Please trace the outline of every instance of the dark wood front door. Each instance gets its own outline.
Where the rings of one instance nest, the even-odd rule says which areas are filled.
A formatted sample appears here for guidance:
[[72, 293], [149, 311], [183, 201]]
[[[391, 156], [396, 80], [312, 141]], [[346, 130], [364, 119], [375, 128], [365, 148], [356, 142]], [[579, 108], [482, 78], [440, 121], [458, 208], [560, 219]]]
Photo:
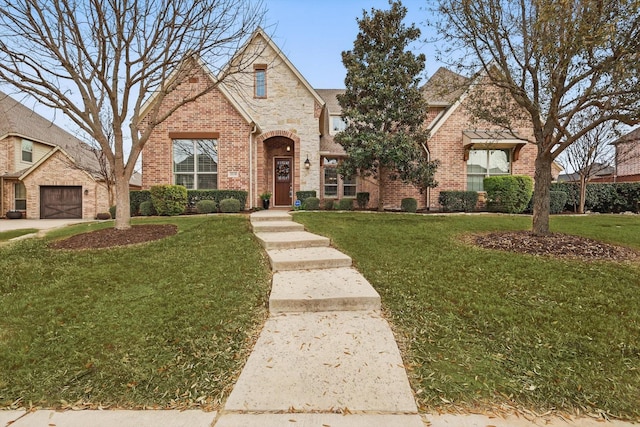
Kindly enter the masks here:
[[82, 218], [82, 187], [56, 186], [44, 186], [40, 188], [40, 219], [78, 219]]
[[275, 181], [274, 196], [275, 201], [274, 206], [292, 206], [292, 178], [293, 174], [291, 158], [274, 158], [274, 177]]

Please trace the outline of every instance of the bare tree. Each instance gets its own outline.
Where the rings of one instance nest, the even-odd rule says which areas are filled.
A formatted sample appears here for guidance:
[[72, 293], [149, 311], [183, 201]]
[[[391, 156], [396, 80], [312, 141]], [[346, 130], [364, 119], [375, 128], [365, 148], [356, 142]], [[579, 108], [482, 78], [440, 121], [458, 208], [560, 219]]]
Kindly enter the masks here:
[[[57, 0], [0, 0], [0, 81], [30, 95], [46, 106], [60, 110], [100, 145], [114, 176], [117, 208], [115, 228], [122, 229], [130, 228], [129, 183], [137, 160], [153, 129], [184, 104], [192, 102], [213, 90], [230, 75], [245, 72], [250, 62], [249, 58], [234, 56], [243, 42], [263, 22], [264, 10], [261, 1], [240, 0]], [[196, 91], [181, 91], [169, 108], [159, 109], [163, 99], [180, 89], [180, 83], [198, 69], [201, 58], [217, 76], [203, 89]], [[146, 117], [141, 117], [143, 104], [153, 92], [158, 106], [145, 111]], [[102, 121], [106, 115], [113, 122], [107, 127]], [[232, 57], [234, 66], [228, 66]]]
[[[483, 71], [493, 85], [501, 89], [525, 111], [533, 127], [534, 141], [538, 148], [535, 166], [533, 233], [539, 235], [549, 234], [549, 210], [551, 174], [551, 164], [565, 149], [602, 124], [613, 121], [632, 126], [640, 121], [640, 0], [572, 0], [563, 2], [534, 0], [439, 0], [439, 11], [444, 18], [437, 26], [449, 48], [457, 50], [457, 65]], [[509, 129], [511, 120], [500, 102], [483, 107], [482, 119]], [[571, 125], [585, 111], [592, 112], [592, 122], [578, 130]]]
[[584, 213], [586, 194], [586, 187], [588, 182], [602, 172], [609, 169], [613, 170], [613, 165], [615, 162], [615, 150], [611, 143], [615, 137], [619, 135], [617, 131], [618, 123], [614, 122], [606, 122], [592, 129], [577, 140], [565, 150], [559, 158], [559, 161], [566, 170], [574, 170], [577, 179], [575, 180], [579, 185], [579, 192], [578, 213]]

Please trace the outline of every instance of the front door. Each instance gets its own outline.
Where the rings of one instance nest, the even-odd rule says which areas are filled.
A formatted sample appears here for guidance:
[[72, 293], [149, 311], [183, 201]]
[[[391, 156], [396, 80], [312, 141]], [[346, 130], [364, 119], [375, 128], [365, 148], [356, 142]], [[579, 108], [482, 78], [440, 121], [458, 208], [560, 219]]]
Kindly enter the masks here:
[[274, 198], [274, 206], [292, 206], [292, 162], [291, 158], [274, 158], [274, 175], [275, 179]]

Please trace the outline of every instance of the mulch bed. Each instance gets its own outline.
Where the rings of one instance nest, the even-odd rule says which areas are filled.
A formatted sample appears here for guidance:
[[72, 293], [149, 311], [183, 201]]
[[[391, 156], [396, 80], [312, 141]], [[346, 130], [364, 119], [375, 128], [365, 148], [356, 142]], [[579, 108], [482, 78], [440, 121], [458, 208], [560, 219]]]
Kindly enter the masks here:
[[548, 256], [562, 258], [577, 259], [587, 261], [607, 260], [612, 261], [621, 261], [636, 260], [640, 257], [639, 253], [629, 248], [617, 246], [586, 238], [559, 233], [555, 233], [544, 236], [534, 236], [531, 232], [525, 231], [516, 232], [497, 232], [473, 236], [470, 239], [472, 244], [488, 249], [493, 249], [542, 256]]
[[125, 230], [118, 230], [114, 228], [109, 228], [81, 234], [75, 235], [66, 239], [56, 241], [51, 243], [49, 247], [56, 249], [78, 250], [85, 249], [94, 249], [124, 246], [158, 240], [167, 237], [177, 234], [178, 226], [171, 224], [160, 224], [158, 225], [137, 225]]

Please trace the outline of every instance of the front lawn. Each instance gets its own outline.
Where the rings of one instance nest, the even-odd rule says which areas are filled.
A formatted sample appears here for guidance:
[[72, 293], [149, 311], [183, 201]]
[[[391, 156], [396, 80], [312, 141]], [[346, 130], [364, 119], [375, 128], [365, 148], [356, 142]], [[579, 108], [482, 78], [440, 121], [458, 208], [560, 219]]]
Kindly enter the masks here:
[[[336, 247], [353, 257], [355, 265], [381, 294], [383, 306], [404, 350], [404, 358], [421, 410], [449, 409], [456, 407], [483, 409], [505, 407], [524, 408], [542, 413], [553, 410], [575, 413], [607, 414], [628, 419], [640, 420], [640, 264], [573, 261], [481, 249], [464, 244], [461, 235], [491, 231], [529, 229], [532, 219], [523, 216], [463, 215], [458, 216], [355, 213], [296, 213], [295, 218], [313, 232], [329, 236]], [[586, 217], [552, 217], [552, 229], [621, 244], [640, 250], [640, 217], [599, 215]]]
[[[85, 251], [64, 251], [49, 249], [43, 239], [32, 239], [0, 247], [0, 394], [0, 406], [84, 407], [88, 406], [185, 408], [198, 407], [217, 409], [228, 394], [250, 351], [258, 329], [266, 317], [265, 303], [269, 288], [270, 272], [259, 245], [251, 234], [246, 216], [199, 216], [170, 219], [143, 220], [139, 223], [174, 223], [179, 227], [177, 235], [155, 242], [128, 247]], [[84, 224], [53, 231], [53, 238], [105, 227], [112, 223]]]

